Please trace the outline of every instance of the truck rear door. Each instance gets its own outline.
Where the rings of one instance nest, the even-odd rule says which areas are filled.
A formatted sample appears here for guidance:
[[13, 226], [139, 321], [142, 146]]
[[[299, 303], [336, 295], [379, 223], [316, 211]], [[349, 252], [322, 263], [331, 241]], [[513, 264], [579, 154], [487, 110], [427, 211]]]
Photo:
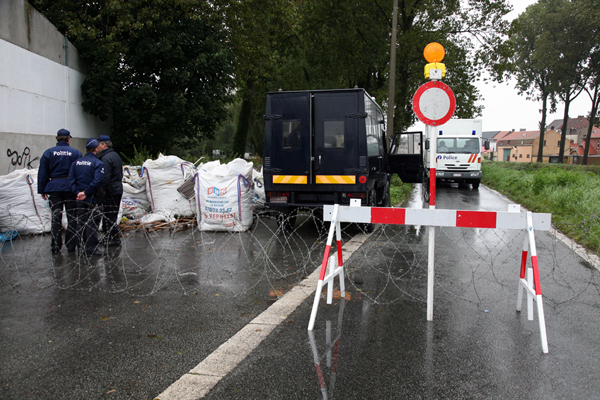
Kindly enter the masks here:
[[356, 92], [344, 92], [322, 93], [316, 92], [313, 100], [314, 120], [314, 143], [313, 147], [314, 167], [314, 184], [355, 184], [357, 171], [358, 135], [359, 120], [365, 118], [367, 114], [359, 114], [359, 97]]
[[393, 136], [388, 158], [389, 168], [391, 173], [396, 173], [404, 183], [423, 183], [423, 147], [422, 132], [404, 132]]
[[309, 184], [311, 152], [311, 144], [310, 93], [306, 92], [277, 94], [270, 97], [270, 113], [264, 117], [267, 122], [266, 129], [269, 133], [265, 137], [266, 156], [264, 162], [264, 172], [272, 175], [272, 184]]

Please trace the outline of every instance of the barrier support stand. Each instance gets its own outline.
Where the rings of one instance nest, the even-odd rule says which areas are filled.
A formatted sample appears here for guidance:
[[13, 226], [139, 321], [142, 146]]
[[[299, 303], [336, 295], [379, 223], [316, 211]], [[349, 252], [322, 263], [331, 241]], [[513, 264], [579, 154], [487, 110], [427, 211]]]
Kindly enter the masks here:
[[[332, 303], [334, 278], [338, 275], [340, 282], [340, 292], [341, 298], [345, 298], [345, 288], [343, 264], [340, 223], [337, 219], [339, 204], [334, 206], [331, 223], [324, 255], [312, 309], [308, 328], [309, 332], [313, 330], [324, 283], [328, 283], [327, 300], [328, 305]], [[329, 256], [333, 239], [334, 231], [336, 234], [336, 243], [338, 263], [337, 267], [334, 266], [335, 262], [335, 258]], [[330, 274], [326, 275], [327, 271]]]
[[[526, 230], [527, 234], [524, 240], [519, 284], [517, 296], [517, 311], [520, 311], [523, 298], [523, 290], [527, 290], [528, 300], [528, 319], [533, 320], [534, 315], [533, 301], [537, 301], [537, 309], [542, 347], [543, 353], [548, 353], [548, 347], [535, 239], [534, 230], [547, 231], [551, 230], [551, 213], [521, 213], [519, 205], [509, 205], [509, 212], [493, 211], [436, 209], [434, 204], [430, 204], [429, 209], [413, 209], [389, 207], [363, 207], [351, 201], [350, 206], [324, 205], [324, 220], [332, 222], [329, 234], [308, 330], [313, 329], [323, 284], [331, 282], [336, 276], [340, 276], [340, 288], [344, 297], [343, 265], [341, 253], [341, 232], [339, 227], [341, 222], [404, 225], [416, 225], [429, 227], [430, 242], [428, 265], [427, 321], [433, 320], [433, 303], [435, 227], [446, 227], [513, 230]], [[334, 230], [337, 230], [338, 268], [334, 267], [335, 257], [329, 257]], [[527, 257], [531, 248], [531, 267], [527, 269]], [[331, 295], [328, 291], [328, 302], [331, 302]], [[330, 262], [329, 275], [325, 276]]]
[[[543, 353], [548, 353], [548, 344], [540, 281], [534, 232], [532, 213], [527, 211], [527, 234], [524, 240], [521, 262], [521, 267], [516, 309], [519, 313], [521, 310], [524, 289], [527, 293], [528, 320], [533, 320], [534, 316], [533, 301], [536, 301], [542, 349]], [[531, 248], [531, 265], [527, 268], [527, 257], [529, 248]]]

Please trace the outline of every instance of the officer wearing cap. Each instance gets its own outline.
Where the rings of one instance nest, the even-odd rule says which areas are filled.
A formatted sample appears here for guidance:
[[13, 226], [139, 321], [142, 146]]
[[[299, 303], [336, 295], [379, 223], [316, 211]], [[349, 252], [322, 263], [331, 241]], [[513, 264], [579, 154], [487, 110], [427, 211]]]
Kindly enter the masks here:
[[86, 147], [87, 153], [72, 164], [69, 173], [68, 178], [72, 192], [76, 194], [77, 206], [79, 247], [81, 252], [85, 251], [86, 255], [99, 255], [103, 254], [98, 250], [98, 228], [100, 221], [101, 215], [98, 209], [98, 199], [104, 177], [104, 164], [97, 158], [98, 148], [98, 141], [94, 138], [89, 138], [86, 143]]
[[49, 200], [52, 215], [51, 222], [51, 250], [54, 255], [58, 254], [62, 247], [62, 224], [63, 206], [66, 212], [68, 224], [65, 234], [65, 242], [68, 252], [76, 251], [77, 240], [76, 236], [77, 226], [76, 199], [70, 188], [68, 177], [69, 171], [73, 162], [83, 156], [80, 151], [70, 146], [70, 131], [61, 128], [56, 135], [57, 145], [43, 152], [38, 171], [38, 192], [45, 199]]
[[104, 199], [102, 203], [103, 209], [103, 220], [102, 225], [105, 233], [104, 244], [108, 246], [119, 246], [121, 243], [119, 232], [119, 228], [117, 219], [123, 192], [123, 187], [122, 183], [123, 175], [123, 165], [121, 157], [114, 151], [112, 142], [109, 136], [105, 135], [101, 135], [97, 139], [99, 143], [99, 159], [105, 164], [105, 175], [103, 184], [105, 192]]

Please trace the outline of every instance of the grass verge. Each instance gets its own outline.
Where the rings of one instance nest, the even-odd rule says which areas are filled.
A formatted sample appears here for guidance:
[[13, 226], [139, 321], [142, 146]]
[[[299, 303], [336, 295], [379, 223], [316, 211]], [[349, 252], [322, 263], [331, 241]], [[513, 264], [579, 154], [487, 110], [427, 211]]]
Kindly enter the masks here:
[[411, 192], [413, 188], [413, 185], [408, 183], [403, 183], [399, 177], [395, 174], [393, 174], [390, 186], [390, 194], [391, 204], [394, 206], [403, 203], [409, 197]]
[[490, 162], [485, 162], [482, 167], [483, 173], [482, 183], [502, 193], [514, 201], [534, 212], [552, 213], [552, 223], [562, 232], [589, 250], [598, 254], [600, 250], [600, 166], [580, 166], [553, 164]]

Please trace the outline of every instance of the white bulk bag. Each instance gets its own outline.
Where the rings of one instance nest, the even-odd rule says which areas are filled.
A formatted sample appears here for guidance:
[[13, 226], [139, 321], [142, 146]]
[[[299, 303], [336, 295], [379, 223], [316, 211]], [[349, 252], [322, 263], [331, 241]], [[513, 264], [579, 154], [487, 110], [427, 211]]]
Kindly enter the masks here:
[[262, 166], [259, 166], [258, 169], [252, 169], [253, 186], [254, 194], [252, 202], [255, 207], [260, 207], [265, 205], [266, 199], [265, 191], [264, 186], [264, 178], [262, 168]]
[[250, 228], [253, 219], [252, 210], [252, 163], [238, 158], [224, 165], [207, 163], [201, 167], [196, 177], [195, 189], [199, 212], [197, 217], [199, 229], [203, 231], [244, 231]]
[[142, 168], [140, 167], [133, 167], [127, 166], [123, 168], [123, 177], [122, 181], [123, 189], [123, 198], [130, 198], [142, 200], [148, 203], [148, 197], [146, 191], [147, 178], [138, 174], [137, 168]]
[[191, 163], [185, 161], [175, 156], [165, 156], [161, 154], [157, 160], [148, 160], [143, 164], [142, 175], [147, 179], [146, 186], [146, 193], [153, 212], [159, 212], [170, 216], [191, 217], [195, 215], [197, 210], [196, 203], [193, 199], [189, 200], [176, 190], [183, 183], [185, 179], [194, 176], [196, 172], [196, 167]]
[[120, 216], [124, 216], [133, 219], [138, 219], [147, 214], [150, 208], [149, 202], [146, 199], [146, 201], [134, 198], [123, 197], [121, 201], [120, 210]]
[[51, 213], [49, 202], [41, 197], [37, 192], [37, 169], [20, 169], [14, 171], [7, 175], [0, 176], [0, 230], [16, 230], [21, 234], [31, 234], [49, 232], [51, 225]]
[[123, 193], [120, 208], [120, 214], [129, 218], [138, 219], [150, 211], [150, 205], [146, 191], [147, 177], [138, 175], [138, 169], [142, 169], [139, 167], [125, 166], [123, 169], [123, 177], [122, 181], [123, 187]]

